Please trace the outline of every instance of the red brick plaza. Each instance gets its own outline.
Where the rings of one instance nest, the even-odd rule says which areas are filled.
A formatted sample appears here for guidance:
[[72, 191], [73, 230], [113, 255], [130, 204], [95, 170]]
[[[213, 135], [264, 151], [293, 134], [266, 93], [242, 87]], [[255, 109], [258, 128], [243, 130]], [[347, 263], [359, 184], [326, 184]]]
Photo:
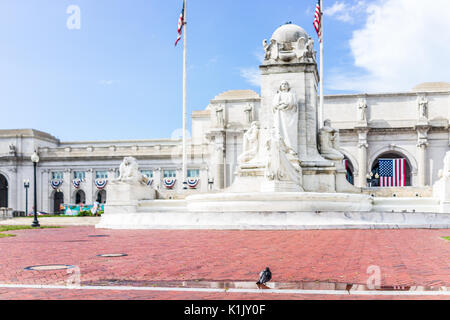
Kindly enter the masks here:
[[[441, 237], [450, 236], [450, 230], [340, 230], [318, 231], [186, 231], [152, 230], [104, 230], [91, 227], [66, 227], [59, 229], [8, 231], [17, 237], [0, 238], [0, 285], [66, 285], [70, 275], [67, 270], [51, 271], [34, 271], [24, 270], [28, 266], [61, 264], [76, 266], [80, 272], [81, 286], [96, 286], [100, 284], [144, 286], [147, 282], [184, 280], [201, 281], [256, 281], [260, 271], [268, 266], [272, 269], [274, 282], [290, 282], [311, 281], [366, 284], [369, 276], [367, 270], [369, 266], [378, 266], [381, 271], [381, 285], [386, 286], [441, 286], [450, 287], [450, 242]], [[450, 295], [436, 296], [363, 296], [257, 293], [235, 293], [116, 290], [75, 290], [4, 287], [0, 288], [0, 299], [404, 299], [450, 299]], [[128, 256], [112, 258], [98, 257], [99, 254], [124, 253]], [[107, 237], [88, 237], [92, 235], [107, 235]]]

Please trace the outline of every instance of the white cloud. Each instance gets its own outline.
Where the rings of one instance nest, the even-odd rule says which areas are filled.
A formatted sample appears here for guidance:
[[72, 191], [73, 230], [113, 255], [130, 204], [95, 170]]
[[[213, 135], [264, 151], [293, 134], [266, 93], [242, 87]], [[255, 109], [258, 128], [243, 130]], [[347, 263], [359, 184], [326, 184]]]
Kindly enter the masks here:
[[256, 67], [252, 67], [254, 68], [241, 68], [240, 71], [240, 75], [250, 84], [257, 87], [260, 87], [261, 83], [260, 70]]
[[355, 75], [338, 69], [332, 72], [327, 85], [330, 89], [339, 90], [350, 90], [370, 92], [378, 91], [408, 91], [418, 83], [432, 81], [449, 81], [450, 75], [450, 65], [448, 61], [450, 53], [450, 0], [435, 0], [431, 6], [428, 1], [418, 0], [380, 0], [367, 8], [367, 20], [365, 26], [358, 30], [354, 31], [350, 44], [351, 51], [354, 58], [354, 65], [364, 71]]
[[[261, 83], [261, 78], [260, 71], [258, 67], [242, 67], [244, 68], [240, 68], [240, 73], [241, 77], [245, 79], [247, 83], [251, 84], [253, 86], [260, 87]], [[254, 58], [261, 64], [264, 62], [264, 52], [261, 48], [257, 48], [253, 53]]]
[[335, 2], [332, 6], [324, 9], [324, 15], [327, 16], [333, 17], [342, 22], [353, 23], [355, 19], [355, 17], [359, 16], [362, 12], [364, 12], [367, 6], [366, 1], [361, 0], [357, 1], [353, 0], [352, 4], [343, 1], [339, 1]]
[[329, 16], [333, 16], [337, 14], [337, 13], [341, 13], [345, 10], [346, 6], [347, 5], [343, 2], [335, 2], [332, 7], [324, 9], [324, 14]]

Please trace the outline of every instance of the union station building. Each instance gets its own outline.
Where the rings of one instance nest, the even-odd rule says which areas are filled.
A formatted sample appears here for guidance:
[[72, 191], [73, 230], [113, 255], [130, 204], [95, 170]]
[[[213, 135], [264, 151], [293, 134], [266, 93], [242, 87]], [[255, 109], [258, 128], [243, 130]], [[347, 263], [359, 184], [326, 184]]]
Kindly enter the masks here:
[[[0, 130], [0, 208], [10, 208], [16, 211], [25, 211], [26, 201], [25, 180], [31, 181], [28, 196], [28, 211], [32, 211], [33, 195], [33, 165], [30, 157], [36, 149], [39, 156], [37, 167], [37, 196], [38, 210], [49, 213], [58, 212], [61, 204], [93, 204], [95, 200], [104, 204], [108, 196], [105, 187], [108, 181], [117, 177], [119, 166], [124, 157], [130, 156], [137, 159], [142, 173], [150, 179], [149, 188], [156, 188], [159, 198], [177, 198], [197, 192], [212, 192], [229, 187], [234, 180], [239, 156], [242, 152], [243, 135], [253, 121], [258, 121], [261, 98], [258, 93], [250, 90], [239, 90], [222, 93], [212, 99], [205, 109], [192, 112], [192, 137], [188, 142], [188, 182], [186, 190], [182, 180], [182, 140], [157, 140], [115, 141], [62, 141], [48, 133], [32, 129]], [[423, 83], [407, 92], [368, 94], [350, 94], [325, 96], [323, 119], [330, 119], [332, 127], [339, 130], [341, 151], [345, 156], [348, 180], [356, 186], [364, 189], [374, 195], [393, 196], [430, 196], [431, 187], [437, 180], [444, 156], [450, 149], [450, 83]], [[381, 187], [378, 176], [380, 159], [405, 159], [405, 187]]]

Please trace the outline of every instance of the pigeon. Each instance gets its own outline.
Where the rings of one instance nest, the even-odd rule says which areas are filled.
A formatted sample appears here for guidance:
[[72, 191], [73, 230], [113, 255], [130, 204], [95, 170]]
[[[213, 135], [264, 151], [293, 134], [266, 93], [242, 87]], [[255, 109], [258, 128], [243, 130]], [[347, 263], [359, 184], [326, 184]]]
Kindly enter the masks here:
[[352, 289], [353, 285], [351, 284], [347, 284], [346, 289], [346, 290], [350, 295], [350, 290]]
[[270, 267], [266, 267], [266, 269], [260, 273], [260, 276], [258, 282], [256, 283], [260, 289], [261, 286], [266, 287], [265, 284], [272, 279], [272, 274], [269, 268]]

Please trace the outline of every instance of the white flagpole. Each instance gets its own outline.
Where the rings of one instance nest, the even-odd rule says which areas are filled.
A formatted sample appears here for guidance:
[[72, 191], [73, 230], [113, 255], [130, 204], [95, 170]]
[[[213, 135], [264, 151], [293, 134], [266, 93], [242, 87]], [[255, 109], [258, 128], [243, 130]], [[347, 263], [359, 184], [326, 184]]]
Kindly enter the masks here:
[[184, 5], [184, 35], [183, 66], [183, 140], [182, 171], [183, 185], [184, 189], [187, 189], [187, 159], [186, 136], [186, 116], [187, 118], [186, 104], [187, 80], [186, 82], [187, 76], [186, 60], [187, 54], [187, 25], [186, 27], [187, 6], [186, 4], [187, 0], [185, 0]]
[[323, 0], [320, 0], [321, 22], [321, 34], [322, 40], [320, 43], [320, 99], [319, 114], [318, 119], [319, 117], [319, 128], [320, 130], [323, 126], [324, 119], [323, 119], [324, 97], [324, 85], [323, 56], [324, 49], [323, 44], [324, 37], [323, 18]]

